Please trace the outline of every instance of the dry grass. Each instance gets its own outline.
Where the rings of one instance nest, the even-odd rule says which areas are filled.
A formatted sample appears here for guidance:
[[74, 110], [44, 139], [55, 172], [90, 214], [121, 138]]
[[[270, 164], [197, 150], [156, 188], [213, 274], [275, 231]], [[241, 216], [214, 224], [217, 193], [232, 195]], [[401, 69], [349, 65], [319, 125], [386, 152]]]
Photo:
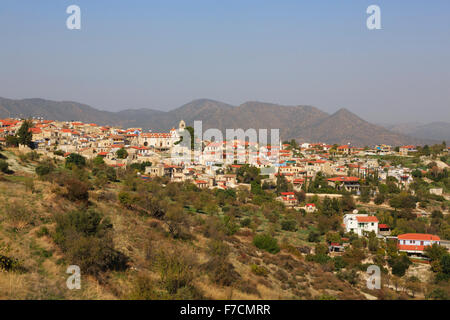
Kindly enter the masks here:
[[[0, 242], [9, 245], [8, 255], [19, 260], [25, 271], [21, 272], [0, 272], [0, 299], [126, 299], [136, 296], [136, 286], [141, 280], [141, 287], [156, 291], [147, 297], [158, 298], [175, 298], [165, 291], [160, 270], [157, 263], [158, 254], [167, 253], [183, 255], [191, 266], [192, 280], [187, 294], [195, 295], [198, 291], [207, 299], [310, 299], [326, 293], [341, 298], [361, 298], [356, 289], [339, 280], [332, 273], [323, 273], [317, 265], [304, 261], [303, 257], [289, 242], [283, 243], [282, 251], [275, 255], [258, 250], [252, 243], [254, 233], [251, 229], [243, 228], [234, 236], [224, 237], [222, 241], [230, 248], [227, 260], [232, 265], [239, 276], [231, 286], [214, 284], [208, 271], [201, 267], [212, 259], [208, 247], [212, 235], [204, 232], [209, 218], [204, 216], [192, 217], [191, 231], [195, 236], [189, 240], [174, 239], [169, 235], [165, 226], [160, 220], [131, 211], [120, 206], [115, 199], [121, 188], [119, 184], [113, 184], [108, 187], [106, 198], [97, 191], [91, 192], [89, 205], [109, 219], [114, 227], [113, 239], [116, 249], [125, 254], [130, 260], [128, 271], [111, 272], [96, 278], [82, 274], [82, 290], [68, 290], [65, 283], [68, 276], [66, 269], [70, 262], [64, 260], [65, 256], [49, 235], [39, 235], [44, 225], [50, 233], [54, 231], [55, 225], [53, 215], [59, 213], [63, 214], [77, 209], [79, 205], [60, 196], [60, 187], [50, 182], [34, 180], [34, 193], [26, 189], [26, 177], [31, 175], [27, 166], [27, 173], [18, 172], [12, 177], [7, 177], [0, 182]], [[257, 276], [250, 270], [253, 263], [269, 272], [264, 276]], [[13, 216], [8, 214], [14, 206], [24, 209], [25, 214]]]

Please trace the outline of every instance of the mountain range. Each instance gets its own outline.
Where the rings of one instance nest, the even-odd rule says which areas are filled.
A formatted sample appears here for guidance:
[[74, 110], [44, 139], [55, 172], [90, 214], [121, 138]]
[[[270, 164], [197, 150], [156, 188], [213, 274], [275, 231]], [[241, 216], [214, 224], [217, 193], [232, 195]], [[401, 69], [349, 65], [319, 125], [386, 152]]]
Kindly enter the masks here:
[[392, 131], [403, 134], [422, 139], [430, 139], [442, 141], [446, 141], [448, 145], [450, 142], [450, 123], [446, 122], [438, 121], [440, 122], [425, 123], [410, 123], [388, 124], [384, 124], [383, 126]]
[[415, 137], [391, 130], [380, 125], [370, 123], [346, 109], [341, 109], [331, 115], [315, 107], [302, 105], [294, 106], [286, 106], [261, 102], [246, 102], [238, 106], [233, 106], [225, 103], [207, 99], [195, 100], [171, 111], [162, 111], [144, 108], [123, 110], [118, 112], [104, 111], [92, 107], [88, 105], [70, 101], [54, 101], [34, 98], [17, 100], [0, 98], [0, 118], [15, 117], [27, 118], [34, 117], [65, 121], [76, 121], [126, 127], [139, 127], [145, 130], [150, 129], [154, 132], [166, 132], [173, 127], [177, 127], [180, 120], [184, 120], [188, 125], [193, 125], [194, 120], [201, 120], [203, 124], [203, 130], [210, 128], [219, 128], [224, 134], [226, 129], [248, 128], [261, 129], [280, 129], [280, 136], [281, 140], [295, 139], [299, 141], [335, 143], [342, 144], [350, 143], [356, 146], [367, 146], [383, 143], [393, 145], [412, 144], [416, 145], [438, 142], [431, 139], [427, 139]]

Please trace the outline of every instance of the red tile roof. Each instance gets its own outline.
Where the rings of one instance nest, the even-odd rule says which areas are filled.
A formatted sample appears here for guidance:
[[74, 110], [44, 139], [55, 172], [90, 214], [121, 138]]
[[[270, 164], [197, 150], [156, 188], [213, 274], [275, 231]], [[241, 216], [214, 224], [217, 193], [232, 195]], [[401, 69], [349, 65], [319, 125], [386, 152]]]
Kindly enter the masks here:
[[114, 167], [123, 167], [126, 165], [124, 164], [112, 164], [109, 166]]
[[398, 245], [398, 250], [411, 251], [424, 251], [425, 247], [426, 246], [418, 245]]
[[331, 178], [327, 179], [328, 181], [337, 182], [358, 182], [359, 180], [359, 178], [355, 177], [341, 177], [343, 176], [339, 177]]
[[30, 128], [29, 132], [30, 131], [34, 134], [39, 134], [43, 131], [39, 128]]
[[439, 237], [435, 235], [418, 233], [406, 233], [408, 234], [404, 234], [398, 235], [398, 239], [401, 240], [425, 240], [440, 241], [440, 237]]
[[378, 222], [378, 219], [374, 216], [356, 216], [356, 218], [359, 223], [372, 222]]

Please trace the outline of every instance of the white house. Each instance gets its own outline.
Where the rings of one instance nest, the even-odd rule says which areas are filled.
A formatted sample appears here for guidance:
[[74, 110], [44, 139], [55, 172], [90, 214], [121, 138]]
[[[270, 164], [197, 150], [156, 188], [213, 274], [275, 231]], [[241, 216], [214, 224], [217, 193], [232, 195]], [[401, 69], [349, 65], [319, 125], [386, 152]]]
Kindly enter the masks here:
[[437, 236], [429, 234], [413, 233], [404, 234], [398, 235], [398, 250], [402, 252], [423, 254], [426, 246], [430, 246], [435, 243], [440, 244], [440, 238]]
[[317, 209], [314, 203], [307, 203], [304, 208], [306, 212], [311, 213], [315, 212]]
[[365, 233], [369, 233], [373, 230], [378, 235], [378, 219], [374, 216], [369, 216], [366, 214], [360, 214], [354, 213], [352, 214], [348, 214], [344, 215], [343, 221], [345, 228], [345, 232], [353, 232], [361, 236]]

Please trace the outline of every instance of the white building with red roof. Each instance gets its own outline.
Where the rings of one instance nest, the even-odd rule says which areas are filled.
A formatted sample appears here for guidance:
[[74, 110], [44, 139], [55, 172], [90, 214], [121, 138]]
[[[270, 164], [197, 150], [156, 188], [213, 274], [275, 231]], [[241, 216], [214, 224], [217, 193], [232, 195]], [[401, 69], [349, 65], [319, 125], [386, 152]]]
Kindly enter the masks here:
[[288, 207], [293, 207], [297, 205], [298, 205], [298, 201], [296, 197], [294, 192], [281, 192], [281, 196], [277, 198], [280, 200]]
[[400, 252], [404, 252], [412, 254], [423, 254], [425, 247], [433, 245], [435, 243], [439, 245], [440, 243], [440, 238], [436, 235], [417, 233], [408, 233], [404, 234], [398, 235], [398, 249]]
[[313, 203], [307, 203], [304, 208], [306, 212], [311, 213], [315, 212], [316, 210], [317, 212], [317, 208], [315, 204]]
[[407, 145], [405, 146], [401, 146], [399, 147], [399, 151], [400, 155], [404, 156], [408, 155], [408, 152], [413, 152], [417, 151], [415, 146], [411, 145]]
[[353, 213], [344, 215], [343, 222], [346, 232], [352, 232], [362, 237], [365, 233], [375, 232], [375, 234], [378, 234], [378, 219], [374, 216], [370, 216], [366, 214], [361, 214]]

